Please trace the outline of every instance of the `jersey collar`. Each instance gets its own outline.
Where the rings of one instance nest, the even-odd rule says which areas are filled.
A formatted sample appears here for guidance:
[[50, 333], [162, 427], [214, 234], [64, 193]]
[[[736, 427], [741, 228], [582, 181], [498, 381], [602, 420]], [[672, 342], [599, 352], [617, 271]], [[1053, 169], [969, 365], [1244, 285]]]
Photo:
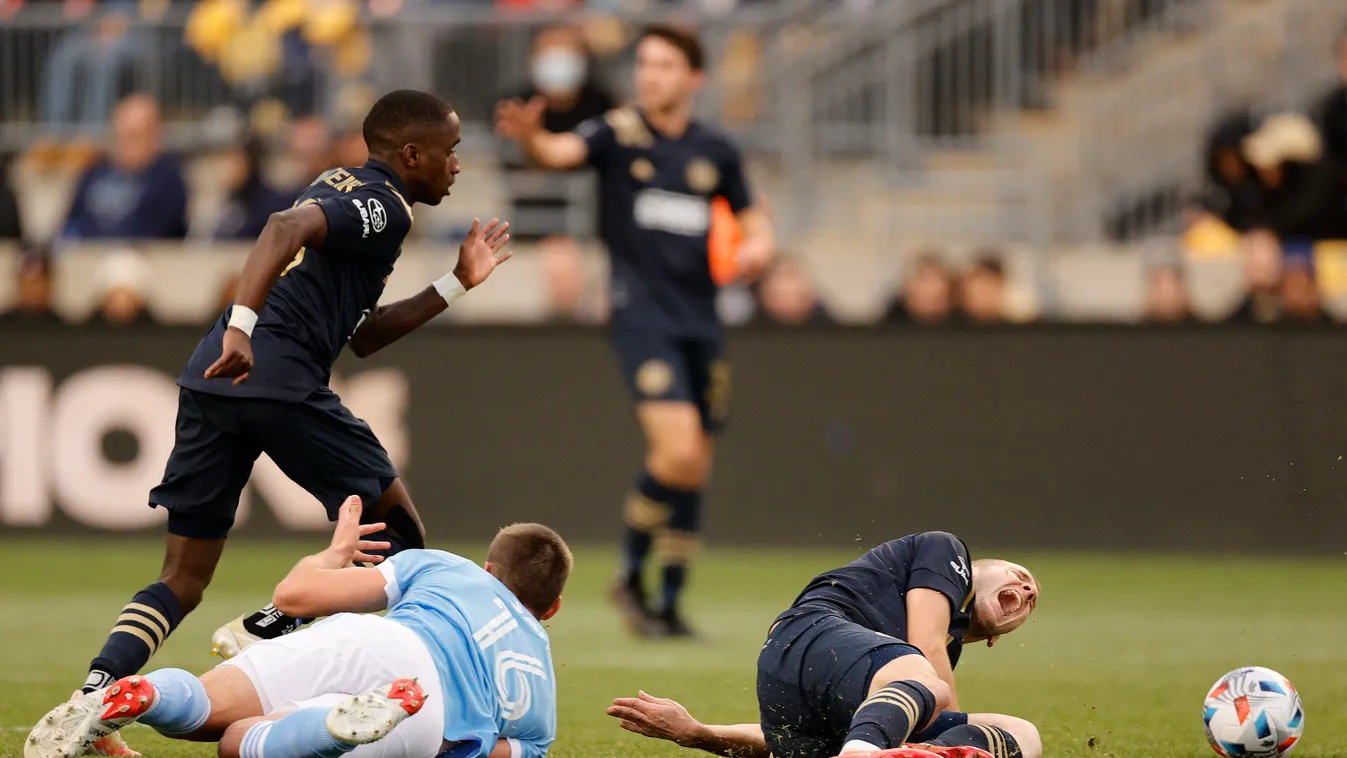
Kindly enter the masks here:
[[407, 193], [406, 189], [398, 175], [387, 165], [379, 161], [371, 159], [362, 164], [364, 168], [377, 171], [385, 175], [389, 183], [397, 192], [400, 196], [405, 197]]

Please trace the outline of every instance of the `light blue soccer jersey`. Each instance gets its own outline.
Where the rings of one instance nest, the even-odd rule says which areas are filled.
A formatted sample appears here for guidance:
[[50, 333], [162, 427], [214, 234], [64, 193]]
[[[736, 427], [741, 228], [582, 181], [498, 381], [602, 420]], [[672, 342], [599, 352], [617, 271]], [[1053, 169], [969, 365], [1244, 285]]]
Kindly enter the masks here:
[[541, 625], [502, 583], [472, 561], [444, 551], [419, 549], [402, 551], [378, 565], [385, 578], [389, 611], [385, 617], [411, 629], [423, 640], [435, 662], [443, 689], [440, 705], [445, 709], [445, 740], [461, 744], [451, 752], [454, 758], [486, 757], [500, 738], [518, 741], [517, 758], [543, 758], [556, 734], [556, 688], [548, 635]]

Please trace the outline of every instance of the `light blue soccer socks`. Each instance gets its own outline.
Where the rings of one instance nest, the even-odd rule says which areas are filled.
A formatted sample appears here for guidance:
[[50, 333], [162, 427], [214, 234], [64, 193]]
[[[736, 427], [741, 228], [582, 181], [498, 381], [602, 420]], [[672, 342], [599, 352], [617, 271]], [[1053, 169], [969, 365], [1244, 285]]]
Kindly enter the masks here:
[[193, 733], [205, 724], [211, 713], [210, 700], [203, 685], [197, 677], [182, 669], [160, 669], [143, 677], [156, 687], [157, 696], [151, 708], [139, 718], [139, 722], [153, 727], [165, 736], [180, 737]]
[[327, 726], [327, 719], [332, 708], [316, 707], [296, 711], [276, 721], [260, 722], [249, 729], [244, 736], [240, 748], [240, 758], [337, 758], [355, 749], [358, 745], [345, 743], [333, 737]]

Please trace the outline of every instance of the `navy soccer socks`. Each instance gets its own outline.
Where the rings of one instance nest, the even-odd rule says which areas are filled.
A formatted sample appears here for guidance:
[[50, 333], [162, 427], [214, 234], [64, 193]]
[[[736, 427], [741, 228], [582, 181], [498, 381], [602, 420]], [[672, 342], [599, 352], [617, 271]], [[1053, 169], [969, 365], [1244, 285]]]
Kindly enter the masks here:
[[117, 679], [134, 674], [144, 666], [181, 621], [184, 615], [180, 601], [164, 583], [155, 583], [138, 592], [123, 609], [98, 656], [91, 662], [89, 676], [81, 691], [90, 692], [107, 686]]
[[899, 747], [906, 742], [910, 734], [928, 721], [935, 713], [936, 704], [934, 695], [923, 685], [914, 681], [898, 681], [890, 684], [877, 691], [864, 701], [856, 711], [846, 737], [846, 747], [859, 742], [867, 750], [885, 750]]

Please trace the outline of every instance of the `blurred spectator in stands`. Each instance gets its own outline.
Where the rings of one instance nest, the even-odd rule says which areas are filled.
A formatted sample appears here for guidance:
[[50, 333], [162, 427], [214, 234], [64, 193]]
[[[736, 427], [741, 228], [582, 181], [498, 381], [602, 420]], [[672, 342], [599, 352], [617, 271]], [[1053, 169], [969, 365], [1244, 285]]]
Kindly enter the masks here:
[[1307, 118], [1298, 114], [1284, 113], [1270, 116], [1243, 143], [1244, 158], [1255, 168], [1262, 200], [1250, 226], [1272, 231], [1283, 241], [1347, 238], [1347, 187], [1323, 156], [1322, 140], [1314, 124]]
[[759, 305], [759, 322], [785, 326], [799, 326], [828, 324], [834, 322], [825, 306], [819, 299], [812, 278], [802, 262], [788, 256], [783, 256], [775, 259], [755, 284]]
[[292, 124], [288, 139], [287, 155], [291, 177], [290, 188], [297, 193], [314, 181], [320, 174], [336, 166], [333, 157], [332, 145], [327, 126], [320, 118], [304, 118], [296, 121]]
[[158, 104], [148, 95], [133, 95], [118, 105], [113, 114], [113, 143], [110, 156], [93, 165], [80, 180], [61, 234], [63, 240], [132, 239], [183, 239], [187, 230], [187, 187], [176, 160], [161, 153], [161, 124]]
[[1319, 288], [1314, 273], [1311, 257], [1305, 255], [1287, 256], [1281, 283], [1281, 296], [1284, 322], [1296, 324], [1314, 324], [1329, 323], [1331, 319], [1322, 306]]
[[368, 149], [361, 130], [357, 129], [344, 132], [335, 143], [331, 162], [336, 166], [347, 167], [363, 165], [368, 158]]
[[607, 310], [606, 298], [601, 288], [595, 287], [581, 250], [574, 240], [566, 237], [554, 236], [543, 239], [539, 249], [544, 275], [549, 321], [556, 323], [600, 324], [606, 320]]
[[1337, 169], [1340, 175], [1347, 174], [1347, 29], [1343, 29], [1336, 41], [1336, 52], [1339, 82], [1322, 96], [1315, 110], [1316, 121], [1320, 129], [1323, 139], [1325, 156]]
[[0, 315], [0, 321], [10, 326], [61, 322], [52, 309], [52, 274], [49, 258], [40, 251], [30, 251], [20, 259], [17, 275], [17, 298], [12, 308]]
[[226, 167], [222, 180], [227, 188], [228, 198], [213, 236], [217, 240], [253, 240], [260, 234], [270, 215], [290, 207], [295, 197], [278, 192], [268, 186], [261, 174], [265, 150], [261, 141], [255, 137], [249, 137], [241, 144], [230, 149], [226, 156]]
[[1144, 315], [1145, 320], [1149, 323], [1162, 324], [1177, 324], [1193, 322], [1194, 318], [1189, 290], [1185, 274], [1181, 266], [1176, 264], [1169, 264], [1152, 267], [1147, 275]]
[[[614, 97], [596, 82], [591, 70], [592, 59], [581, 30], [568, 26], [557, 26], [543, 30], [534, 39], [530, 65], [531, 85], [515, 96], [527, 100], [538, 98], [545, 100], [544, 129], [553, 132], [570, 132], [586, 120], [602, 115], [615, 106]], [[536, 185], [524, 181], [518, 172], [529, 168], [526, 159], [512, 143], [504, 148], [506, 177], [512, 198], [512, 236], [518, 239], [533, 239], [565, 230], [565, 212], [570, 203], [563, 181], [549, 181]]]
[[1229, 317], [1229, 321], [1240, 323], [1271, 323], [1281, 319], [1281, 282], [1284, 256], [1279, 241], [1271, 232], [1260, 230], [1246, 235], [1243, 244], [1243, 268], [1245, 297]]
[[155, 323], [145, 303], [146, 286], [150, 272], [148, 266], [139, 253], [128, 249], [109, 254], [98, 266], [96, 274], [98, 282], [98, 305], [91, 322], [123, 326]]
[[904, 276], [900, 295], [891, 302], [884, 319], [888, 323], [938, 324], [948, 321], [953, 313], [955, 284], [952, 273], [936, 253], [923, 253], [913, 262]]
[[24, 239], [22, 224], [22, 218], [15, 191], [10, 180], [10, 171], [12, 163], [12, 156], [0, 153], [0, 240], [20, 240]]
[[976, 324], [992, 324], [1005, 322], [1007, 315], [1007, 275], [1000, 254], [993, 251], [982, 251], [975, 255], [974, 262], [964, 272], [960, 279], [958, 290], [961, 315], [969, 322]]
[[1202, 209], [1218, 217], [1231, 228], [1241, 232], [1248, 231], [1254, 222], [1253, 217], [1261, 203], [1261, 191], [1253, 168], [1244, 157], [1243, 148], [1244, 140], [1255, 131], [1255, 122], [1251, 113], [1245, 109], [1225, 115], [1208, 133], [1205, 155], [1208, 186], [1200, 203]]
[[[93, 12], [88, 18], [76, 20], [73, 28], [60, 38], [46, 63], [42, 97], [42, 118], [49, 138], [34, 147], [34, 156], [41, 167], [48, 167], [61, 160], [82, 169], [93, 153], [87, 143], [72, 147], [60, 146], [55, 139], [78, 137], [85, 140], [93, 138], [102, 130], [119, 97], [130, 88], [128, 81], [146, 50], [131, 28], [136, 3], [117, 0], [88, 5], [81, 13]], [[67, 16], [75, 5], [67, 2]]]

